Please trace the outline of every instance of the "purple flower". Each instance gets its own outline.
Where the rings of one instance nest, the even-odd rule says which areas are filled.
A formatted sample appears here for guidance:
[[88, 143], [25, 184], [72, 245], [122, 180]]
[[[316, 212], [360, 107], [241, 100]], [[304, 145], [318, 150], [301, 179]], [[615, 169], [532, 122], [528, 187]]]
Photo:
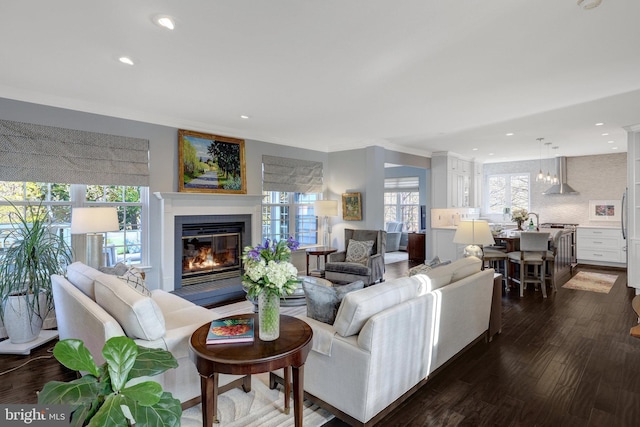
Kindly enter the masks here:
[[289, 236], [287, 240], [287, 245], [292, 251], [297, 250], [299, 246], [299, 242], [295, 240], [292, 236]]

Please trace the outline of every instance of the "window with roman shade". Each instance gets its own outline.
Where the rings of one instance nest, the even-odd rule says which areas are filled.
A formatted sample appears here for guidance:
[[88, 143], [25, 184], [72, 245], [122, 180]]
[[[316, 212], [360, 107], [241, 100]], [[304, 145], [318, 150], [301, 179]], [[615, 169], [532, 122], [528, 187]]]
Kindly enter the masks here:
[[24, 207], [37, 201], [47, 208], [55, 225], [73, 244], [75, 254], [83, 254], [84, 236], [77, 236], [71, 239], [69, 228], [73, 207], [90, 206], [111, 206], [117, 208], [120, 227], [120, 231], [105, 233], [108, 265], [119, 261], [140, 263], [144, 261], [147, 231], [145, 227], [147, 215], [149, 172], [149, 140], [126, 137], [4, 120], [0, 120], [0, 234], [10, 228], [8, 212], [13, 209], [6, 200], [11, 200], [14, 205]]
[[314, 212], [314, 202], [321, 199], [323, 183], [323, 166], [321, 162], [303, 160], [263, 155], [263, 190], [262, 213], [262, 233], [264, 239], [281, 240], [292, 236], [303, 245], [313, 245], [318, 243], [318, 222]]

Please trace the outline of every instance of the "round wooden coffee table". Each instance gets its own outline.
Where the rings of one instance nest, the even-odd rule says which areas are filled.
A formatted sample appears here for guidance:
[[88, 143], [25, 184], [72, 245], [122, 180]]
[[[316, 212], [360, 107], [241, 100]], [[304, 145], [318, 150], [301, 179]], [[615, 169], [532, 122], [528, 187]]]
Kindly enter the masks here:
[[189, 354], [201, 377], [201, 386], [203, 421], [203, 427], [210, 427], [217, 415], [218, 374], [250, 375], [284, 368], [285, 384], [285, 413], [289, 410], [290, 381], [288, 368], [292, 367], [293, 375], [294, 403], [294, 414], [295, 426], [302, 426], [304, 364], [311, 347], [313, 333], [309, 325], [303, 321], [293, 317], [284, 315], [280, 315], [280, 337], [273, 341], [261, 341], [258, 335], [259, 327], [257, 314], [243, 314], [227, 317], [231, 319], [254, 317], [255, 338], [252, 343], [221, 344], [207, 345], [206, 338], [210, 323], [201, 326], [191, 336]]

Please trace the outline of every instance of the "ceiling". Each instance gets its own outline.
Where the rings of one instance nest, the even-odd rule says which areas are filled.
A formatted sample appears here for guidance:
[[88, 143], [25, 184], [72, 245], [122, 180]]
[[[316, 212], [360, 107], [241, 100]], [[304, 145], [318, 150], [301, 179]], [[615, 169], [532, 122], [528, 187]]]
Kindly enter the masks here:
[[[586, 11], [573, 0], [402, 0], [268, 0], [217, 1], [121, 0], [90, 2], [84, 0], [27, 0], [1, 2], [0, 97], [26, 101], [187, 129], [331, 152], [374, 145], [427, 156], [436, 151], [450, 151], [484, 162], [546, 158], [553, 155], [576, 156], [626, 151], [626, 134], [621, 127], [640, 123], [640, 4], [639, 0], [604, 0], [600, 6]], [[172, 32], [155, 25], [152, 18], [159, 13], [173, 16], [177, 26]], [[134, 59], [134, 67], [117, 61], [123, 54]], [[536, 138], [552, 143], [545, 148]]]

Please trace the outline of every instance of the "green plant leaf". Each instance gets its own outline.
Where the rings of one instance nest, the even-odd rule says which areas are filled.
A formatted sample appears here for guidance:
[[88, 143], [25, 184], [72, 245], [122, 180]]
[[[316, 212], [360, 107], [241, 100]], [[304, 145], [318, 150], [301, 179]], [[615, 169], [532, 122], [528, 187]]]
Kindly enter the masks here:
[[38, 394], [38, 404], [68, 404], [74, 407], [85, 404], [90, 404], [98, 395], [100, 391], [100, 384], [95, 377], [88, 375], [78, 379], [67, 383], [63, 382], [55, 381], [48, 382]]
[[156, 405], [148, 406], [143, 406], [127, 398], [125, 400], [136, 422], [136, 427], [157, 427], [159, 426], [176, 427], [180, 426], [180, 420], [182, 413], [181, 405], [179, 399], [174, 399], [170, 393], [164, 392]]
[[150, 406], [156, 404], [160, 399], [163, 393], [162, 387], [159, 383], [151, 381], [146, 381], [122, 389], [121, 394], [135, 401], [143, 406]]
[[154, 376], [164, 372], [169, 369], [178, 367], [178, 363], [171, 353], [165, 350], [149, 348], [138, 346], [138, 355], [133, 367], [129, 373], [129, 379], [144, 376]]
[[56, 359], [63, 365], [72, 370], [89, 372], [96, 377], [100, 377], [99, 369], [90, 353], [81, 340], [75, 339], [64, 339], [55, 345], [53, 353]]
[[133, 340], [127, 337], [111, 337], [106, 343], [102, 350], [102, 354], [106, 361], [113, 390], [117, 392], [121, 390], [126, 382], [130, 371], [134, 365], [138, 351], [137, 346]]
[[117, 394], [108, 396], [103, 404], [97, 412], [91, 419], [88, 425], [90, 427], [123, 426], [128, 426], [129, 424], [126, 417], [122, 411], [121, 406], [126, 404], [123, 396]]

